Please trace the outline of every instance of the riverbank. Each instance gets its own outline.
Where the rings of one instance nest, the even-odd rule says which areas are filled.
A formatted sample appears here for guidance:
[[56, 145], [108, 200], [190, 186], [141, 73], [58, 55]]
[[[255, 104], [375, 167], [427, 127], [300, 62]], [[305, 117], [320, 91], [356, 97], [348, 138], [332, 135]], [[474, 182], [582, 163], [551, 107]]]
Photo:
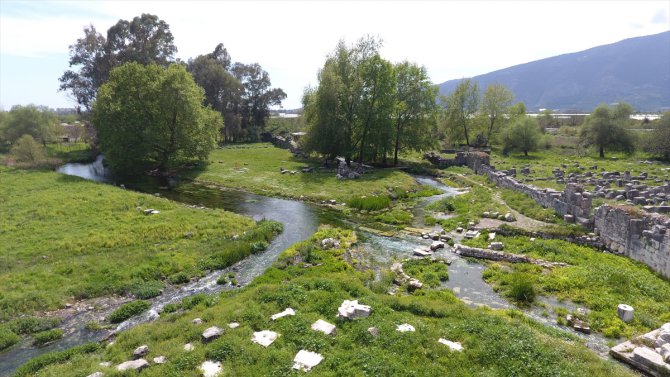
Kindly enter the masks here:
[[[143, 194], [52, 172], [36, 170], [23, 170], [0, 166], [0, 212], [4, 214], [0, 219], [0, 299], [1, 345], [8, 347], [18, 339], [10, 334], [27, 334], [43, 330], [50, 326], [36, 325], [26, 329], [15, 324], [18, 317], [28, 315], [44, 316], [46, 312], [57, 310], [91, 298], [115, 295], [145, 299], [159, 295], [163, 290], [185, 284], [192, 279], [204, 276], [207, 271], [224, 268], [253, 253], [265, 250], [269, 242], [281, 229], [281, 224], [270, 221], [255, 221], [250, 218], [221, 210], [188, 206], [151, 195]], [[95, 306], [84, 305], [84, 310], [98, 310]]]
[[[413, 294], [394, 296], [374, 292], [375, 276], [365, 268], [354, 269], [348, 262], [348, 251], [355, 247], [355, 235], [350, 231], [325, 227], [307, 241], [299, 243], [285, 252], [273, 266], [246, 288], [225, 293], [164, 315], [156, 321], [119, 334], [112, 345], [70, 356], [67, 363], [53, 356], [54, 363], [41, 363], [38, 359], [20, 369], [29, 374], [38, 371], [45, 376], [66, 376], [85, 375], [98, 371], [112, 374], [116, 365], [130, 359], [135, 348], [146, 344], [150, 352], [144, 357], [150, 360], [158, 356], [166, 356], [166, 364], [152, 364], [141, 373], [147, 376], [198, 376], [197, 368], [206, 360], [221, 362], [226, 373], [238, 375], [291, 375], [292, 358], [301, 349], [317, 352], [325, 358], [309, 374], [317, 376], [342, 375], [356, 373], [367, 375], [444, 375], [465, 376], [473, 374], [549, 376], [560, 370], [563, 375], [590, 375], [633, 376], [631, 372], [614, 362], [601, 359], [570, 337], [527, 320], [515, 311], [494, 312], [486, 309], [469, 309], [448, 290], [420, 290]], [[338, 306], [347, 299], [356, 299], [372, 308], [371, 316], [350, 321], [336, 318]], [[251, 342], [253, 331], [269, 330], [281, 335], [267, 348]], [[309, 328], [319, 318], [336, 325], [335, 335], [326, 335]], [[211, 325], [224, 329], [223, 335], [211, 342], [201, 342], [200, 334]], [[270, 316], [287, 308], [295, 309], [295, 315], [273, 321]], [[441, 338], [460, 343], [464, 349], [460, 353], [437, 341]], [[399, 333], [396, 326], [409, 323], [416, 331]], [[329, 238], [339, 241], [339, 246], [331, 247], [322, 241]], [[191, 343], [193, 351], [184, 351], [184, 345]], [[193, 324], [194, 318], [201, 318], [203, 323]], [[110, 367], [100, 366], [99, 362], [110, 362]], [[239, 327], [228, 327], [234, 321]]]

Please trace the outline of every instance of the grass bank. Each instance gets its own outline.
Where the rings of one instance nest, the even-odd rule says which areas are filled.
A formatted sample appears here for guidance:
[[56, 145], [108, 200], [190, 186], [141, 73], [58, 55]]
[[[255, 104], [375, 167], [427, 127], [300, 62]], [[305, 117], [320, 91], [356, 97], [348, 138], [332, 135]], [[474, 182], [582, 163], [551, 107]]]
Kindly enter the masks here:
[[[353, 197], [381, 195], [387, 194], [390, 188], [405, 191], [415, 190], [420, 187], [410, 175], [395, 169], [377, 169], [357, 179], [339, 181], [336, 177], [336, 168], [323, 169], [319, 168], [319, 161], [294, 157], [288, 150], [278, 148], [266, 143], [250, 144], [234, 145], [214, 150], [209, 157], [209, 163], [202, 170], [189, 173], [189, 177], [203, 183], [211, 183], [230, 188], [239, 189], [263, 195], [290, 198], [298, 198], [302, 196], [308, 200], [317, 201], [334, 199], [340, 202], [346, 202]], [[295, 174], [281, 173], [280, 168], [298, 172]], [[302, 173], [301, 168], [312, 167], [312, 172]]]
[[[197, 368], [205, 360], [220, 361], [226, 375], [300, 376], [305, 374], [291, 369], [293, 358], [299, 350], [305, 349], [323, 354], [324, 361], [309, 372], [311, 376], [362, 375], [409, 376], [472, 376], [555, 376], [558, 370], [562, 376], [604, 375], [613, 376], [633, 376], [632, 372], [614, 362], [602, 360], [570, 337], [529, 321], [515, 311], [496, 312], [484, 309], [470, 310], [447, 290], [423, 290], [412, 295], [394, 296], [373, 293], [369, 288], [373, 283], [373, 274], [368, 271], [357, 271], [346, 262], [347, 250], [356, 239], [351, 231], [328, 228], [320, 230], [312, 239], [300, 243], [285, 252], [275, 265], [244, 289], [188, 302], [187, 309], [179, 309], [171, 314], [164, 313], [157, 322], [142, 325], [120, 334], [113, 345], [68, 358], [52, 356], [47, 361], [31, 367], [31, 371], [39, 370], [39, 376], [81, 376], [98, 371], [114, 375], [114, 366], [131, 358], [134, 348], [144, 344], [149, 346], [148, 359], [161, 355], [167, 356], [167, 364], [151, 366], [142, 372], [142, 376], [199, 376]], [[354, 299], [373, 308], [370, 316], [352, 321], [336, 319], [337, 307], [346, 299]], [[270, 330], [280, 333], [279, 339], [266, 348], [251, 342], [253, 331]], [[211, 325], [224, 328], [226, 332], [218, 339], [207, 344], [200, 341], [200, 334]], [[336, 335], [330, 336], [309, 329], [318, 318], [337, 325]], [[463, 352], [455, 352], [438, 342], [439, 337], [459, 342], [464, 346]], [[339, 238], [341, 247], [327, 250], [321, 249], [321, 240], [328, 237]], [[270, 316], [287, 308], [294, 308], [297, 314], [272, 321]], [[417, 331], [404, 333], [396, 331], [396, 326], [404, 323], [414, 326]], [[186, 343], [193, 343], [194, 351], [186, 352], [183, 348]], [[371, 326], [379, 329], [376, 338], [367, 331]], [[240, 322], [239, 328], [228, 329], [229, 322]], [[203, 318], [204, 324], [192, 324], [193, 318]], [[100, 367], [102, 361], [112, 361], [112, 367]]]
[[[504, 242], [506, 252], [525, 254], [538, 259], [568, 263], [567, 267], [544, 269], [536, 265], [522, 264], [510, 264], [506, 267], [499, 263], [492, 263], [484, 273], [484, 278], [498, 290], [514, 299], [515, 280], [521, 277], [533, 286], [538, 295], [554, 296], [561, 300], [570, 301], [589, 309], [588, 319], [592, 329], [612, 338], [626, 337], [647, 332], [670, 320], [670, 283], [657, 275], [644, 265], [627, 258], [597, 251], [591, 248], [577, 245], [561, 240], [536, 240], [532, 243], [528, 237], [496, 237], [496, 241]], [[625, 323], [617, 317], [617, 305], [622, 303], [629, 304], [635, 308], [635, 319], [629, 323]], [[488, 243], [485, 237], [463, 242], [476, 247], [486, 247]]]
[[[209, 270], [223, 268], [258, 250], [257, 245], [265, 243], [281, 230], [281, 224], [267, 221], [256, 223], [252, 219], [220, 210], [191, 208], [169, 200], [47, 171], [17, 169], [0, 166], [0, 300], [0, 322], [4, 322], [25, 314], [56, 309], [71, 301], [115, 294], [148, 298], [158, 295], [165, 285], [180, 283], [202, 275]], [[146, 215], [144, 209], [157, 209], [160, 214]], [[0, 335], [4, 339], [11, 339], [9, 335]]]

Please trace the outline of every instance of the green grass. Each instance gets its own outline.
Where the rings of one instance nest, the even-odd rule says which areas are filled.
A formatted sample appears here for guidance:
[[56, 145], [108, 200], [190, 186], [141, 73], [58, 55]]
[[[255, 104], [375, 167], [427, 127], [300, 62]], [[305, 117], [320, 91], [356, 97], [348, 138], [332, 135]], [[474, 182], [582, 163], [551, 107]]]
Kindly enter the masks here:
[[142, 300], [137, 300], [124, 304], [115, 310], [109, 315], [107, 319], [112, 323], [120, 323], [134, 316], [138, 315], [147, 310], [150, 306], [149, 302]]
[[347, 205], [352, 208], [360, 210], [373, 211], [380, 210], [386, 208], [390, 205], [391, 201], [389, 197], [385, 195], [380, 196], [358, 196], [352, 197], [348, 200]]
[[449, 277], [447, 264], [441, 263], [437, 263], [427, 259], [412, 259], [403, 263], [403, 271], [413, 278], [415, 278], [430, 287], [435, 288], [439, 287], [442, 282], [447, 281]]
[[[281, 224], [268, 221], [256, 223], [252, 219], [220, 210], [195, 209], [155, 196], [137, 193], [53, 172], [15, 169], [0, 166], [0, 251], [0, 323], [27, 314], [61, 308], [67, 301], [117, 294], [150, 297], [175, 274], [183, 274], [189, 278], [200, 276], [210, 270], [223, 268], [255, 252], [251, 245], [260, 241], [266, 242], [281, 230]], [[161, 214], [146, 216], [140, 209], [157, 208]], [[245, 234], [234, 241], [232, 236]]]
[[38, 346], [44, 345], [46, 344], [62, 338], [64, 333], [62, 329], [53, 329], [37, 333], [33, 335], [33, 345]]
[[557, 223], [561, 220], [557, 217], [552, 209], [544, 208], [527, 195], [522, 193], [507, 189], [500, 189], [500, 194], [502, 199], [509, 207], [526, 216], [537, 220], [549, 223]]
[[394, 209], [376, 216], [375, 215], [375, 220], [386, 224], [397, 225], [407, 225], [411, 223], [413, 217], [411, 213], [402, 209], [394, 208]]
[[[420, 187], [410, 175], [395, 169], [374, 169], [372, 173], [365, 174], [358, 179], [346, 180], [337, 180], [335, 168], [319, 169], [320, 162], [316, 160], [307, 160], [294, 157], [288, 150], [276, 148], [269, 144], [260, 143], [253, 144], [234, 145], [214, 150], [209, 157], [209, 163], [200, 170], [189, 173], [188, 176], [201, 182], [210, 183], [230, 188], [239, 189], [264, 195], [291, 198], [297, 198], [301, 196], [308, 200], [315, 201], [335, 199], [340, 202], [345, 202], [353, 196], [370, 196], [387, 194], [388, 187], [410, 192]], [[280, 167], [299, 172], [294, 175], [280, 173]], [[315, 167], [311, 173], [301, 173], [301, 167]]]
[[[487, 309], [469, 309], [446, 290], [429, 290], [414, 295], [396, 296], [375, 293], [368, 288], [374, 280], [371, 272], [359, 272], [344, 261], [346, 251], [356, 239], [351, 231], [327, 228], [321, 230], [312, 238], [286, 251], [274, 265], [250, 285], [240, 290], [223, 293], [209, 305], [202, 302], [187, 310], [164, 315], [155, 322], [139, 326], [117, 335], [114, 346], [100, 348], [90, 353], [67, 357], [55, 357], [30, 368], [41, 376], [85, 376], [97, 370], [112, 375], [114, 365], [127, 360], [137, 346], [147, 344], [150, 350], [148, 358], [164, 354], [169, 362], [162, 365], [153, 365], [141, 372], [143, 376], [198, 376], [197, 365], [208, 359], [221, 361], [226, 374], [243, 376], [263, 374], [270, 376], [301, 376], [305, 373], [291, 370], [293, 357], [301, 348], [321, 353], [325, 360], [310, 372], [310, 376], [356, 375], [405, 376], [470, 376], [474, 374], [484, 376], [555, 376], [558, 370], [562, 376], [600, 375], [617, 376], [633, 376], [632, 372], [613, 362], [603, 360], [571, 338], [528, 320], [514, 311], [495, 312]], [[337, 309], [344, 299], [354, 299], [373, 308], [372, 316], [351, 321], [335, 319]], [[282, 335], [266, 349], [250, 341], [253, 332], [267, 329]], [[199, 341], [203, 329], [215, 325], [227, 329], [220, 339], [205, 344]], [[311, 330], [310, 325], [319, 318], [337, 325], [336, 335], [328, 336]], [[297, 258], [304, 245], [311, 245], [321, 265], [308, 267]], [[320, 250], [320, 239], [337, 236], [342, 244], [340, 249]], [[461, 342], [464, 352], [453, 352], [436, 341], [440, 337]], [[297, 314], [273, 321], [269, 317], [287, 307], [295, 309]], [[400, 333], [394, 330], [401, 323], [411, 323], [418, 331], [411, 333]], [[379, 337], [372, 337], [366, 330], [373, 325], [379, 329]], [[184, 352], [182, 346], [189, 341], [196, 346], [193, 352]], [[241, 323], [238, 329], [228, 329], [225, 324], [234, 321]], [[112, 361], [113, 367], [107, 368], [98, 366], [101, 361]], [[197, 316], [205, 322], [198, 325], [190, 323]]]
[[[510, 264], [511, 270], [494, 263], [484, 273], [485, 280], [509, 297], [515, 298], [515, 279], [522, 277], [526, 286], [532, 285], [538, 295], [554, 296], [561, 300], [568, 300], [590, 309], [590, 325], [592, 329], [610, 337], [629, 336], [647, 332], [670, 320], [670, 283], [651, 271], [647, 266], [624, 257], [598, 251], [589, 247], [578, 246], [562, 240], [537, 240], [531, 243], [527, 237], [497, 237], [496, 240], [504, 243], [506, 252], [525, 254], [538, 259], [568, 263], [569, 266], [546, 270], [536, 265], [522, 264]], [[629, 323], [622, 322], [617, 316], [617, 305], [622, 303], [629, 304], [635, 308], [635, 319]], [[487, 240], [475, 239], [463, 242], [474, 246], [486, 247]]]

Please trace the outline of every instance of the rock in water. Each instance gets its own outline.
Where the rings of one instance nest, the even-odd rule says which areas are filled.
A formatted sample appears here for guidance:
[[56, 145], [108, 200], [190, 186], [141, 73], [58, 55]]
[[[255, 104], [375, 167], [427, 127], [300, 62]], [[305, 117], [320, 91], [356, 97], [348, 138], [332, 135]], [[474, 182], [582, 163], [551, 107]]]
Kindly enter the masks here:
[[304, 350], [300, 350], [296, 355], [293, 361], [294, 361], [293, 369], [301, 370], [306, 372], [310, 371], [313, 367], [317, 365], [323, 360], [323, 356], [317, 353], [309, 351]]

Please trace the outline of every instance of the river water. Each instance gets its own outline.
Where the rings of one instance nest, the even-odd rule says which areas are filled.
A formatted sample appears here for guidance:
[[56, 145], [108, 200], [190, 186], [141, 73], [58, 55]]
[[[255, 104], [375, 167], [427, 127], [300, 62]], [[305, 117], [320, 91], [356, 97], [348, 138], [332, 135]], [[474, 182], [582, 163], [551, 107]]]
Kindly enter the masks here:
[[[170, 190], [158, 190], [161, 196], [186, 204], [222, 209], [252, 217], [256, 220], [270, 219], [282, 222], [285, 230], [273, 240], [265, 252], [253, 255], [222, 271], [216, 271], [201, 279], [174, 290], [169, 291], [151, 300], [151, 309], [144, 314], [122, 323], [114, 330], [89, 330], [85, 328], [86, 323], [93, 320], [99, 320], [100, 314], [86, 311], [66, 318], [62, 326], [66, 334], [64, 339], [36, 349], [26, 340], [0, 355], [0, 376], [8, 375], [19, 366], [34, 357], [47, 352], [66, 349], [86, 342], [102, 340], [114, 332], [125, 330], [141, 323], [153, 320], [166, 304], [178, 302], [184, 298], [199, 293], [213, 293], [234, 287], [217, 285], [216, 280], [220, 275], [233, 272], [239, 285], [244, 286], [263, 273], [276, 259], [281, 252], [292, 245], [311, 236], [318, 228], [324, 209], [299, 201], [272, 198], [234, 190], [226, 190], [189, 183], [177, 185], [173, 182], [125, 182], [125, 186], [147, 192], [155, 193], [158, 186], [177, 186]], [[482, 280], [483, 265], [460, 258], [447, 247], [435, 253], [435, 257], [450, 260], [449, 279], [443, 286], [452, 289], [455, 295], [471, 307], [486, 306], [496, 309], [515, 308]], [[395, 237], [386, 237], [363, 232], [361, 247], [374, 261], [376, 269], [388, 268], [393, 261], [412, 257], [412, 250], [417, 247], [430, 245], [430, 241], [414, 236], [401, 234]], [[100, 155], [95, 162], [87, 164], [66, 164], [57, 170], [62, 173], [105, 183], [117, 184], [104, 169]], [[418, 183], [435, 187], [444, 193], [423, 199], [414, 209], [415, 222], [413, 226], [423, 227], [423, 215], [425, 206], [442, 198], [457, 195], [463, 191], [447, 186], [431, 178], [415, 177]], [[585, 342], [602, 354], [604, 340], [591, 336]], [[531, 310], [526, 314], [550, 326], [557, 326]]]

